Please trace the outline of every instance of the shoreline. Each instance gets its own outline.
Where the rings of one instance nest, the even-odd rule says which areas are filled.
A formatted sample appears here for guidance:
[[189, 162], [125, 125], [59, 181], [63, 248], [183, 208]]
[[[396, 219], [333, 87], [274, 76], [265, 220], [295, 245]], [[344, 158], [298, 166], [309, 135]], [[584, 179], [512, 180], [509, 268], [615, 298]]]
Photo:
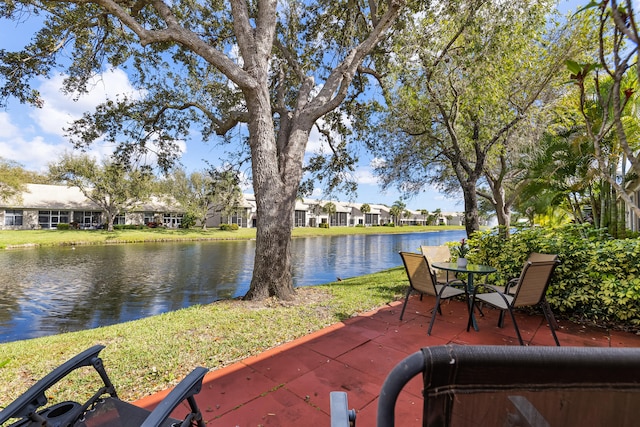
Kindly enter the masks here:
[[[237, 240], [256, 240], [256, 228], [227, 231], [216, 229], [150, 229], [125, 229], [109, 232], [102, 230], [0, 230], [0, 249], [11, 250], [31, 249], [44, 247], [101, 245], [145, 243], [190, 242]], [[292, 238], [372, 234], [401, 234], [464, 230], [464, 226], [401, 226], [395, 227], [380, 226], [376, 227], [342, 227], [320, 228], [301, 227], [292, 229]]]

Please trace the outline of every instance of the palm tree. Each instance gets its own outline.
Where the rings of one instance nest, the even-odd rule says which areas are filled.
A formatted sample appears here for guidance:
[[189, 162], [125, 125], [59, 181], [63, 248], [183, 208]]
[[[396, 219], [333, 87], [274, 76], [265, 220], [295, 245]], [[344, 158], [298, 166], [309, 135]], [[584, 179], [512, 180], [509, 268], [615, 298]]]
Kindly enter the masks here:
[[336, 205], [332, 202], [327, 202], [323, 207], [323, 211], [328, 214], [329, 218], [329, 224], [331, 224], [331, 220], [335, 213], [336, 213], [337, 209]]
[[360, 210], [365, 216], [364, 220], [363, 221], [366, 226], [366, 214], [371, 212], [371, 208], [369, 204], [365, 203], [361, 205]]
[[399, 207], [395, 205], [391, 207], [389, 212], [390, 214], [394, 219], [394, 223], [398, 223], [399, 222], [398, 219], [402, 212], [402, 209]]
[[399, 219], [401, 215], [406, 208], [406, 204], [400, 200], [396, 200], [390, 209], [390, 213], [394, 218], [395, 223], [399, 224], [400, 223]]
[[421, 208], [420, 213], [423, 217], [423, 225], [428, 225], [427, 220], [429, 214], [428, 210], [424, 209], [422, 209]]
[[440, 221], [442, 214], [442, 213], [441, 209], [437, 208], [433, 213], [435, 218], [435, 225], [440, 225]]
[[412, 215], [412, 213], [408, 210], [404, 210], [404, 218], [408, 220]]

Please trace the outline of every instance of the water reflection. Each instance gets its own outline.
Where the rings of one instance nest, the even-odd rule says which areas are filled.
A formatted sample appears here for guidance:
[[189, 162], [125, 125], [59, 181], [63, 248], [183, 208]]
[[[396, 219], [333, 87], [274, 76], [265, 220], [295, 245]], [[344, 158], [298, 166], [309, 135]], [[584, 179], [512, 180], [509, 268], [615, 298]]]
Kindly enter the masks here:
[[[248, 289], [252, 273], [255, 241], [221, 241], [216, 242], [163, 243], [49, 248], [33, 250], [5, 251], [0, 254], [0, 269], [3, 279], [0, 285], [0, 342], [31, 338], [119, 323], [185, 307], [243, 295]], [[421, 244], [435, 245], [462, 238], [464, 231], [447, 232], [295, 238], [292, 247], [294, 282], [296, 286], [314, 285], [374, 272], [402, 264], [397, 251], [417, 251]]]

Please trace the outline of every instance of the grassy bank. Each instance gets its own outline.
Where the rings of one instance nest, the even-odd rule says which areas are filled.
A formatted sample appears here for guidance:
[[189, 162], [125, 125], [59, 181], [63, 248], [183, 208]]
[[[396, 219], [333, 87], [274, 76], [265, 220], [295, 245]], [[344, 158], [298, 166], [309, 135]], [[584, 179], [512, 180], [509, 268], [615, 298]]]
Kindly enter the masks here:
[[[187, 230], [177, 229], [148, 228], [139, 230], [117, 230], [113, 232], [109, 232], [102, 230], [0, 230], [0, 249], [13, 248], [17, 247], [69, 245], [133, 243], [172, 241], [190, 241], [240, 239], [253, 239], [256, 235], [256, 229], [240, 229], [236, 231], [224, 231], [217, 229], [202, 230], [198, 229], [191, 229]], [[459, 226], [405, 226], [401, 227], [332, 227], [327, 229], [323, 228], [294, 228], [292, 232], [293, 237], [324, 236], [358, 234], [409, 233], [439, 231], [458, 229], [463, 229]]]
[[[131, 322], [96, 329], [22, 341], [0, 344], [0, 408], [5, 406], [52, 369], [79, 352], [98, 343], [106, 345], [101, 355], [121, 398], [132, 401], [174, 385], [197, 365], [214, 369], [221, 368], [352, 316], [384, 305], [399, 298], [408, 285], [403, 268], [395, 268], [383, 272], [319, 286], [298, 289], [296, 301], [287, 302], [272, 301], [252, 302], [236, 300], [218, 302], [204, 306], [195, 306]], [[93, 391], [81, 376], [73, 376], [71, 380], [49, 394], [55, 402], [77, 397], [80, 393]]]

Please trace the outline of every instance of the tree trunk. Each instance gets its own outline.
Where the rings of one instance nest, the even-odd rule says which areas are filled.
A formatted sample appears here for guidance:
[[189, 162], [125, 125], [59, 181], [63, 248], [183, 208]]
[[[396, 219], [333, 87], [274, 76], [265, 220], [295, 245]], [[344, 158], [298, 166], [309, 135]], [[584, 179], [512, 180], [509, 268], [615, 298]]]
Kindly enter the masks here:
[[[243, 299], [250, 300], [264, 299], [272, 296], [282, 300], [292, 299], [294, 292], [291, 268], [291, 234], [293, 226], [293, 215], [298, 185], [286, 185], [287, 171], [291, 166], [286, 158], [280, 159], [276, 145], [275, 131], [273, 126], [268, 86], [246, 93], [250, 117], [249, 130], [252, 159], [253, 184], [257, 208], [257, 223], [256, 246], [253, 274], [249, 290]], [[299, 176], [303, 172], [300, 166]]]
[[478, 200], [477, 199], [475, 183], [471, 183], [465, 182], [462, 186], [464, 199], [465, 215], [465, 229], [468, 237], [470, 237], [474, 232], [479, 230]]
[[510, 225], [511, 215], [510, 206], [505, 197], [503, 185], [490, 185], [493, 197], [493, 203], [499, 227], [500, 236], [505, 239], [509, 237], [510, 231]]

